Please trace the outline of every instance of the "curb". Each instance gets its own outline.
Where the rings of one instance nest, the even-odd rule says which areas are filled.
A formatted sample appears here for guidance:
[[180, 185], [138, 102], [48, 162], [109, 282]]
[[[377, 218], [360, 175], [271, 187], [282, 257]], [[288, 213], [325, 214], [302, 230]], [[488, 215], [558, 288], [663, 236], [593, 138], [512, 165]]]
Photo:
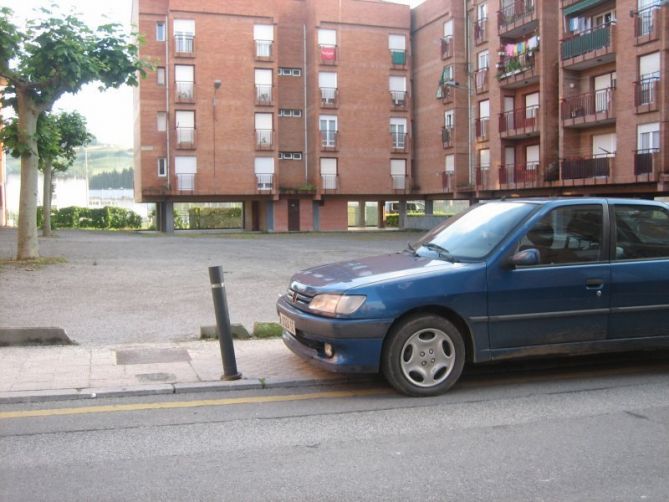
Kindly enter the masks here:
[[214, 381], [187, 383], [159, 384], [152, 384], [121, 387], [89, 388], [73, 388], [46, 390], [0, 392], [0, 405], [7, 404], [18, 404], [76, 400], [87, 400], [103, 398], [112, 398], [211, 392], [220, 391], [224, 392], [248, 390], [264, 390], [286, 388], [295, 388], [319, 386], [329, 386], [353, 383], [368, 383], [378, 380], [374, 376], [366, 375], [355, 377], [340, 377], [328, 379], [310, 379], [304, 380], [251, 378], [234, 381]]

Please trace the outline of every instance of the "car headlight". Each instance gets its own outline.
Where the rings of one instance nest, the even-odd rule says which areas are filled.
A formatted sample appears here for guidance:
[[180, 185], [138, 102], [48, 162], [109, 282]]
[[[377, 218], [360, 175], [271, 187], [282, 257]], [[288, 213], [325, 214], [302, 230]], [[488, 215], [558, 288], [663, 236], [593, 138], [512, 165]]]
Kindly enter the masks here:
[[314, 297], [309, 304], [309, 309], [324, 315], [332, 316], [337, 315], [349, 315], [355, 312], [364, 304], [366, 297], [359, 295], [320, 294]]

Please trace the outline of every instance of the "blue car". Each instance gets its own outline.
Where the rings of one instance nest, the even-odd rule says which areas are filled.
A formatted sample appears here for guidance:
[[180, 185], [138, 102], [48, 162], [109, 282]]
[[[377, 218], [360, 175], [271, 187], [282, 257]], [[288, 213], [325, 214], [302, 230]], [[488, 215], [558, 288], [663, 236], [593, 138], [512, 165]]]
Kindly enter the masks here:
[[292, 277], [288, 291], [276, 303], [286, 345], [295, 353], [320, 367], [337, 372], [381, 372], [393, 387], [406, 395], [425, 396], [443, 393], [456, 383], [466, 361], [477, 362], [543, 355], [568, 355], [669, 347], [669, 206], [661, 202], [624, 199], [585, 198], [577, 199], [514, 199], [481, 203], [439, 225], [402, 252], [325, 265], [298, 272]]

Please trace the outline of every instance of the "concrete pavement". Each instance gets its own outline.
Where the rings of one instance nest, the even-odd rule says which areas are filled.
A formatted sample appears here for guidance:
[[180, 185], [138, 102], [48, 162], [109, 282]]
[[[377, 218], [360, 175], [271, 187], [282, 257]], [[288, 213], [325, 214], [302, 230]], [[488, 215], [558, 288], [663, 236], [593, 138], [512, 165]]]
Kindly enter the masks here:
[[314, 368], [290, 352], [280, 339], [234, 341], [238, 369], [242, 374], [242, 379], [235, 381], [221, 381], [223, 370], [218, 341], [194, 341], [174, 343], [130, 344], [102, 346], [0, 347], [0, 404], [25, 402], [139, 395], [164, 394], [221, 390], [233, 390], [304, 386], [318, 384], [333, 384], [351, 380], [362, 380], [364, 376], [341, 376]]

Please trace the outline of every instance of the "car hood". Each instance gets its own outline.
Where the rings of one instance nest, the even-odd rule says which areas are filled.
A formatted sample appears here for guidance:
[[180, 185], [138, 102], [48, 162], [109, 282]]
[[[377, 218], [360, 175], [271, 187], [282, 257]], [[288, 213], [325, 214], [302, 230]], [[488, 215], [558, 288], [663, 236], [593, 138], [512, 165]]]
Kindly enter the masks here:
[[417, 256], [407, 253], [395, 253], [323, 265], [301, 271], [295, 274], [291, 279], [291, 289], [311, 296], [323, 292], [341, 292], [379, 282], [385, 281], [400, 280], [409, 276], [414, 277], [422, 272], [429, 274], [438, 272], [442, 274], [445, 270], [460, 268], [468, 265], [460, 263], [453, 263], [439, 259]]

